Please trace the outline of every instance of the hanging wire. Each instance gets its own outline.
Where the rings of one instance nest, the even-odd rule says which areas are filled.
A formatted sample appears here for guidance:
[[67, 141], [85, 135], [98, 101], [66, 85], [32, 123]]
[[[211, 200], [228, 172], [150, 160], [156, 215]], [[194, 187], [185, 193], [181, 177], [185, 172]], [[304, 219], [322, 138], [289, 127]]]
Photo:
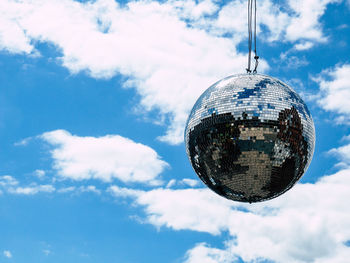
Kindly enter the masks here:
[[[257, 25], [256, 21], [257, 11], [257, 7], [256, 0], [248, 0], [248, 52], [248, 62], [247, 73], [255, 73], [257, 72], [258, 62], [259, 57], [257, 54], [257, 42], [256, 33]], [[252, 50], [253, 34], [253, 22], [254, 22], [254, 55], [255, 63], [254, 69], [252, 72], [251, 67], [251, 54]], [[253, 16], [253, 9], [254, 11], [254, 16]], [[253, 17], [254, 17], [254, 20], [255, 21], [253, 21]], [[253, 4], [254, 1], [254, 6]]]
[[257, 73], [257, 68], [259, 63], [258, 58], [259, 60], [259, 56], [257, 54], [257, 40], [256, 33], [257, 23], [256, 19], [257, 15], [257, 7], [256, 0], [254, 0], [255, 4], [255, 8], [254, 13], [255, 11], [254, 18], [254, 51], [255, 67], [253, 71], [253, 73]]
[[247, 73], [251, 73], [251, 57], [252, 39], [252, 1], [254, 0], [248, 0], [248, 62]]

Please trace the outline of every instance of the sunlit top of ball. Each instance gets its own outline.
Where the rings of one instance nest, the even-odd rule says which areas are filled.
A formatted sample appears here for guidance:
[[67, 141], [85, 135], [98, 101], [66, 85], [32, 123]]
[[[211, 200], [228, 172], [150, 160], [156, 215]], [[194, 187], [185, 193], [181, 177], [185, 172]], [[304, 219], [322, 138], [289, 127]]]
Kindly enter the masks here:
[[274, 198], [291, 188], [304, 173], [311, 161], [315, 143], [315, 130], [311, 115], [306, 105], [296, 92], [279, 80], [268, 76], [257, 74], [244, 74], [231, 76], [219, 81], [207, 89], [200, 97], [195, 104], [188, 119], [185, 132], [185, 140], [187, 153], [194, 169], [203, 182], [214, 191], [227, 198], [240, 201], [253, 202]]

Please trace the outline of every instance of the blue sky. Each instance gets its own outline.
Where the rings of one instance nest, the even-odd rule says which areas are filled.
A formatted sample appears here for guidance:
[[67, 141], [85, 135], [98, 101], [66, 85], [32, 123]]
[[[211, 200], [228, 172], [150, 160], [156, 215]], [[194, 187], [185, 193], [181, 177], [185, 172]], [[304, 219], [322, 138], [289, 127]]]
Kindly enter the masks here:
[[226, 200], [207, 189], [194, 173], [187, 158], [183, 141], [184, 123], [196, 99], [211, 84], [228, 75], [245, 72], [247, 56], [246, 0], [220, 1], [211, 0], [197, 1], [188, 0], [117, 2], [110, 0], [86, 1], [60, 0], [0, 0], [0, 262], [58, 262], [130, 263], [157, 262], [191, 263], [266, 262], [346, 262], [350, 255], [350, 208], [347, 201], [350, 197], [350, 60], [350, 2], [338, 0], [258, 0], [258, 52], [262, 61], [257, 71], [284, 80], [303, 97], [311, 112], [316, 126], [316, 147], [313, 160], [307, 172], [298, 184], [284, 195], [266, 202], [249, 205]]

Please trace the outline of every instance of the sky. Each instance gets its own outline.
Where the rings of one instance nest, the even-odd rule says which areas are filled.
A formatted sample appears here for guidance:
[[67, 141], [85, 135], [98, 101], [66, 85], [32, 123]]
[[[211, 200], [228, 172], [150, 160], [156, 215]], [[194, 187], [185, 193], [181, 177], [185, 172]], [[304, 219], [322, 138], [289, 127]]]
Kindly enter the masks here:
[[258, 0], [258, 53], [261, 58], [258, 72], [275, 77], [287, 83], [302, 96], [312, 114], [316, 129], [316, 147], [312, 163], [302, 179], [288, 192], [273, 200], [252, 204], [235, 202], [224, 199], [205, 187], [195, 174], [187, 158], [183, 138], [185, 123], [191, 108], [201, 93], [212, 84], [229, 75], [245, 72], [247, 61], [247, 43], [246, 0], [219, 1], [209, 0], [116, 1], [112, 0], [81, 1], [67, 0], [0, 0], [0, 262], [101, 263], [190, 263], [293, 262], [346, 263], [350, 255], [350, 105], [350, 0]]

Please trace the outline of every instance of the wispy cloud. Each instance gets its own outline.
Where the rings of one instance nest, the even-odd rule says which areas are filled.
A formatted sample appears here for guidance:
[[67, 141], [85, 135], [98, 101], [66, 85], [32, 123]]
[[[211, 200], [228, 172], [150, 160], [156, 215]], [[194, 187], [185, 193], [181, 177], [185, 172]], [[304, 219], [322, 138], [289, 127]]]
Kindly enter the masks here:
[[45, 177], [46, 173], [45, 171], [40, 169], [36, 169], [33, 173], [34, 176], [40, 179], [46, 178]]
[[52, 185], [48, 184], [44, 184], [38, 185], [38, 184], [34, 182], [29, 185], [25, 186], [21, 186], [19, 181], [14, 177], [9, 175], [3, 175], [5, 176], [0, 176], [0, 191], [1, 189], [5, 192], [10, 194], [27, 195], [33, 195], [42, 192], [51, 193], [55, 191], [55, 187]]
[[3, 253], [3, 255], [7, 258], [12, 258], [12, 253], [8, 250], [4, 250]]
[[238, 257], [232, 253], [228, 250], [219, 249], [211, 247], [207, 244], [203, 243], [199, 243], [193, 248], [188, 251], [187, 252], [185, 256], [185, 263], [223, 263], [238, 262]]
[[19, 141], [14, 143], [15, 146], [24, 146], [28, 145], [28, 144], [32, 139], [33, 141], [33, 137], [28, 137], [26, 138], [25, 138]]
[[87, 192], [94, 193], [98, 195], [102, 194], [101, 193], [101, 190], [97, 189], [96, 186], [92, 185], [87, 185], [89, 186], [83, 186], [79, 187], [78, 191], [82, 193]]
[[9, 175], [2, 175], [4, 176], [0, 176], [0, 185], [1, 187], [5, 187], [5, 188], [10, 186], [14, 186], [18, 184], [18, 180], [13, 177]]
[[[335, 155], [340, 161], [340, 163], [338, 163], [338, 166], [345, 167], [350, 167], [350, 144], [346, 144], [337, 148], [334, 148], [329, 151], [329, 153]], [[342, 138], [344, 141], [348, 141], [350, 138], [350, 136], [346, 136]]]
[[60, 188], [56, 191], [59, 193], [68, 193], [73, 192], [77, 189], [76, 188], [75, 186], [71, 186], [67, 187]]
[[51, 185], [41, 185], [31, 184], [33, 185], [22, 187], [12, 187], [8, 188], [8, 192], [12, 194], [25, 195], [32, 195], [37, 194], [42, 192], [51, 193], [55, 191], [55, 187]]
[[169, 188], [176, 186], [189, 187], [187, 186], [194, 187], [195, 187], [199, 185], [199, 181], [197, 180], [192, 179], [188, 178], [184, 178], [180, 180], [172, 179], [167, 183], [166, 187]]

